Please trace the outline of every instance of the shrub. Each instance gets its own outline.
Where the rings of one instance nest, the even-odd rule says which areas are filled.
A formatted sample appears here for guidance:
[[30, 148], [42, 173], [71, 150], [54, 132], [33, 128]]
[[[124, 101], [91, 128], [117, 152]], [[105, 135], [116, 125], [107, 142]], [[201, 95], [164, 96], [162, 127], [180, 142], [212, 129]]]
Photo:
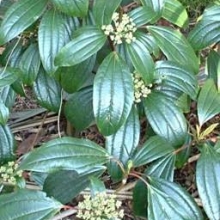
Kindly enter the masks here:
[[[215, 133], [218, 123], [209, 123], [211, 119], [220, 113], [219, 78], [219, 70], [220, 54], [215, 50], [220, 38], [220, 8], [218, 3], [206, 9], [200, 19], [187, 36], [183, 34], [189, 23], [187, 12], [180, 2], [171, 0], [154, 1], [150, 0], [132, 1], [103, 1], [75, 0], [71, 1], [51, 0], [20, 0], [10, 4], [3, 0], [2, 7], [8, 8], [1, 23], [0, 32], [0, 44], [5, 48], [1, 58], [1, 73], [0, 133], [1, 183], [3, 188], [9, 185], [15, 186], [12, 191], [0, 195], [0, 215], [2, 220], [17, 219], [50, 219], [68, 203], [87, 187], [91, 188], [91, 201], [106, 190], [100, 178], [106, 171], [110, 176], [112, 181], [122, 183], [118, 190], [134, 178], [137, 179], [133, 192], [133, 210], [135, 215], [146, 217], [150, 220], [173, 219], [188, 219], [199, 220], [204, 219], [203, 214], [193, 198], [185, 189], [174, 182], [175, 167], [180, 168], [187, 162], [192, 148], [198, 149], [201, 153], [196, 166], [196, 180], [198, 192], [205, 212], [210, 219], [220, 219], [219, 180], [219, 142], [215, 143], [206, 138]], [[9, 172], [14, 181], [8, 181], [4, 174], [8, 171], [1, 168], [14, 164], [16, 148], [12, 133], [7, 123], [10, 110], [13, 105], [15, 93], [25, 95], [24, 85], [31, 86], [39, 103], [43, 107], [60, 114], [62, 109], [65, 117], [78, 131], [95, 124], [106, 140], [104, 148], [89, 140], [66, 136], [49, 141], [20, 158], [18, 167]], [[27, 171], [43, 190], [34, 191], [26, 188], [24, 179], [20, 177], [21, 170]], [[200, 80], [200, 53], [207, 48], [206, 75], [204, 81]], [[196, 104], [196, 113], [197, 122], [191, 124], [187, 117], [192, 102]], [[140, 135], [143, 131], [140, 121], [147, 123], [146, 141], [140, 144]], [[105, 214], [114, 212], [118, 205], [113, 203], [114, 210], [108, 210]]]

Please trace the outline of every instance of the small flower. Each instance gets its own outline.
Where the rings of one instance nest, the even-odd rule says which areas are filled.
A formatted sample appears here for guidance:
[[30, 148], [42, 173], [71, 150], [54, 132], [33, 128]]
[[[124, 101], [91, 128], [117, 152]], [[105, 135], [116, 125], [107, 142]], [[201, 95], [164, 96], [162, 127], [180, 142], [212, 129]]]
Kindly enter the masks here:
[[[96, 220], [115, 219], [122, 219], [124, 215], [123, 216], [124, 211], [120, 209], [122, 203], [121, 202], [116, 200], [116, 195], [108, 195], [105, 193], [99, 193], [92, 197], [84, 196], [84, 200], [78, 204], [78, 208], [79, 208], [77, 215], [78, 218], [88, 220], [86, 219], [92, 220], [92, 219]], [[89, 210], [88, 208], [89, 205]]]
[[121, 44], [124, 39], [125, 41], [125, 42], [129, 44], [135, 41], [136, 39], [133, 35], [133, 34], [137, 29], [135, 23], [134, 23], [132, 18], [130, 18], [127, 14], [123, 14], [121, 18], [121, 20], [119, 14], [120, 13], [115, 12], [114, 14], [113, 12], [112, 19], [113, 23], [111, 24], [106, 25], [102, 25], [101, 29], [103, 30], [105, 35], [110, 36], [110, 40], [114, 42], [114, 44]]

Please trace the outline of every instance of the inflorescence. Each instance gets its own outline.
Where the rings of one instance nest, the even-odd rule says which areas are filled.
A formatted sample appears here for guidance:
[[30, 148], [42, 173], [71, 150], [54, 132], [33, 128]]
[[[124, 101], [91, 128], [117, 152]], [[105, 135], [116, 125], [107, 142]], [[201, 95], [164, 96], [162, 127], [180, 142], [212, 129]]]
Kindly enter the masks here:
[[23, 171], [21, 170], [17, 171], [18, 165], [18, 164], [13, 161], [9, 161], [7, 164], [0, 166], [0, 182], [2, 182], [14, 185], [17, 183], [16, 178], [22, 177], [22, 173]]
[[152, 84], [146, 85], [142, 78], [141, 77], [138, 73], [134, 73], [133, 75], [134, 91], [134, 98], [136, 103], [140, 103], [142, 97], [146, 98], [151, 92], [152, 86], [153, 86]]
[[122, 204], [121, 201], [116, 200], [116, 195], [108, 195], [104, 192], [96, 194], [93, 198], [89, 195], [84, 195], [84, 200], [78, 204], [78, 208], [79, 208], [77, 215], [78, 218], [88, 220], [101, 220], [112, 219], [119, 220], [123, 218], [124, 214], [124, 210], [120, 208]]
[[105, 35], [109, 36], [112, 41], [115, 43], [113, 44], [121, 44], [123, 39], [129, 44], [136, 40], [136, 39], [133, 35], [134, 33], [137, 29], [135, 23], [134, 23], [132, 18], [128, 18], [130, 17], [126, 14], [123, 14], [120, 20], [119, 13], [115, 12], [112, 17], [113, 24], [103, 25], [102, 28], [103, 32], [104, 30]]

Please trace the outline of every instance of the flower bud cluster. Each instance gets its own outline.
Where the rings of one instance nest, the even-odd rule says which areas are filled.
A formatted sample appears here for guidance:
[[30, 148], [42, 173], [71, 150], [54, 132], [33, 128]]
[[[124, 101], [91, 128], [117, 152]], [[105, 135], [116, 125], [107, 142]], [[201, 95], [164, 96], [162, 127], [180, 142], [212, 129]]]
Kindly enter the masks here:
[[151, 93], [151, 89], [153, 85], [152, 84], [146, 85], [145, 84], [145, 83], [139, 74], [135, 73], [133, 75], [134, 91], [134, 95], [135, 101], [136, 103], [140, 103], [141, 102], [141, 98], [143, 97], [145, 98]]
[[77, 215], [78, 218], [88, 220], [101, 220], [112, 219], [119, 220], [123, 218], [124, 214], [124, 210], [120, 208], [122, 204], [121, 201], [116, 200], [116, 195], [107, 195], [107, 194], [103, 192], [97, 194], [93, 197], [89, 196], [91, 195], [86, 195], [84, 196], [84, 200], [78, 204], [78, 208], [79, 208]]
[[22, 173], [23, 171], [21, 170], [17, 171], [16, 169], [18, 168], [18, 164], [13, 161], [8, 162], [7, 164], [0, 166], [0, 182], [3, 182], [8, 183], [14, 185], [17, 183], [16, 178], [22, 177]]
[[109, 36], [110, 38], [114, 43], [115, 44], [121, 44], [123, 39], [129, 44], [136, 40], [136, 39], [133, 35], [134, 33], [137, 29], [135, 23], [134, 23], [132, 18], [128, 18], [130, 17], [126, 14], [123, 14], [121, 20], [119, 17], [119, 13], [115, 12], [112, 17], [113, 23], [114, 24], [104, 25], [102, 27], [103, 32], [104, 30], [105, 35]]

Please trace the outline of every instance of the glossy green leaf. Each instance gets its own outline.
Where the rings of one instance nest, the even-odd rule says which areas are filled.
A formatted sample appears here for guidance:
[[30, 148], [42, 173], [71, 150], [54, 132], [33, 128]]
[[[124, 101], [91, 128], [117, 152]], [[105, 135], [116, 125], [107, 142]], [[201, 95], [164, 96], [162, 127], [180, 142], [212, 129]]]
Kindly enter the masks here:
[[89, 5], [89, 0], [65, 0], [67, 1], [59, 0], [51, 0], [55, 7], [66, 14], [73, 16], [80, 17], [84, 17], [87, 13]]
[[220, 54], [217, 52], [213, 50], [209, 53], [209, 55], [208, 56], [206, 66], [207, 64], [208, 77], [213, 79], [215, 83], [216, 87], [217, 85], [217, 90], [220, 91]]
[[197, 95], [198, 86], [198, 82], [196, 77], [195, 75], [190, 69], [175, 62], [169, 61], [160, 61], [156, 63], [155, 71], [156, 77], [162, 81], [162, 86], [165, 86], [176, 89], [189, 95], [192, 99], [196, 99]]
[[170, 22], [180, 27], [185, 27], [188, 25], [189, 21], [187, 12], [184, 6], [177, 0], [165, 0], [164, 8], [162, 13], [162, 17], [169, 21]]
[[155, 12], [158, 17], [159, 18], [162, 14], [162, 13], [164, 6], [166, 0], [140, 0], [143, 5], [149, 7], [151, 7]]
[[42, 14], [47, 4], [48, 0], [20, 0], [13, 4], [6, 13], [2, 22], [0, 29], [0, 44], [3, 44], [9, 41], [17, 36], [23, 31], [37, 20]]
[[202, 152], [200, 157], [197, 163], [196, 172], [196, 181], [198, 189], [199, 195], [202, 201], [203, 207], [210, 220], [216, 220], [220, 219], [220, 199], [219, 201], [220, 193], [220, 184], [219, 186], [220, 178], [219, 174], [220, 170], [220, 160], [219, 153], [216, 152], [213, 147], [208, 144], [204, 144], [202, 148]]
[[41, 68], [37, 78], [35, 82], [34, 83], [34, 87], [33, 87], [35, 95], [37, 99], [41, 106], [46, 108], [52, 111], [57, 112], [58, 112], [60, 106], [61, 100], [61, 88], [57, 81], [52, 77], [51, 77]]
[[14, 91], [21, 96], [25, 97], [26, 95], [26, 94], [25, 90], [24, 85], [20, 79], [19, 79], [15, 81], [11, 86]]
[[[106, 148], [109, 154], [111, 155], [118, 160], [122, 162], [125, 168], [126, 167], [129, 160], [132, 156], [137, 146], [139, 141], [140, 131], [140, 126], [137, 108], [133, 107], [127, 120], [125, 124], [114, 134], [110, 136], [106, 137]], [[108, 170], [111, 176], [114, 180], [119, 180], [123, 177], [121, 169], [117, 164], [116, 162], [112, 161], [111, 161], [108, 166]]]
[[75, 32], [75, 38], [63, 47], [58, 54], [55, 59], [55, 65], [60, 66], [72, 66], [82, 62], [83, 61], [90, 57], [102, 48], [107, 38], [103, 31], [97, 27], [93, 26], [87, 26], [79, 29]]
[[6, 86], [0, 90], [0, 98], [3, 102], [7, 108], [11, 109], [13, 106], [15, 101], [16, 95], [13, 89], [10, 86]]
[[5, 125], [7, 122], [9, 118], [9, 109], [5, 106], [4, 102], [0, 99], [0, 123], [1, 125]]
[[156, 58], [160, 54], [160, 50], [157, 44], [157, 43], [153, 37], [149, 34], [147, 34], [139, 31], [135, 33], [135, 35], [139, 42], [140, 41], [144, 46], [145, 47], [146, 47], [149, 53], [154, 55]]
[[106, 190], [104, 182], [98, 178], [94, 176], [92, 176], [88, 179], [90, 179], [90, 187], [89, 187], [91, 191], [92, 196], [94, 196], [99, 193], [105, 192]]
[[200, 127], [207, 121], [216, 115], [220, 113], [220, 95], [217, 91], [214, 81], [211, 79], [210, 79], [206, 81], [206, 82], [203, 86], [199, 94], [198, 100], [197, 111], [199, 123]]
[[140, 27], [148, 23], [153, 23], [157, 21], [158, 19], [158, 17], [154, 10], [150, 7], [145, 6], [141, 7], [138, 7], [128, 13], [129, 17], [132, 18], [134, 23], [135, 23], [136, 27]]
[[61, 85], [63, 89], [69, 93], [73, 93], [76, 92], [83, 87], [84, 87], [89, 79], [93, 79], [94, 75], [92, 73], [93, 68], [95, 64], [96, 58], [97, 57], [93, 55], [83, 62], [73, 66], [67, 67], [61, 67], [57, 70], [56, 74], [59, 74], [60, 80]]
[[133, 207], [133, 211], [136, 216], [147, 217], [147, 212], [146, 212], [148, 204], [147, 198], [148, 194], [146, 193], [148, 193], [146, 184], [141, 180], [138, 180], [133, 190], [133, 201], [132, 203]]
[[70, 170], [63, 170], [59, 171], [49, 174], [44, 183], [43, 187], [43, 191], [45, 191], [46, 192], [48, 196], [52, 197], [61, 202], [65, 204], [72, 201], [77, 195], [87, 187], [90, 185], [90, 179], [88, 179], [92, 176], [100, 176], [103, 172], [104, 171], [103, 167], [99, 167], [83, 173], [79, 175], [76, 171]]
[[220, 41], [220, 9], [219, 5], [215, 5], [215, 6], [210, 7], [205, 10], [199, 21], [194, 28], [189, 34], [188, 38], [194, 49], [199, 50], [204, 48], [214, 43], [216, 43]]
[[149, 177], [148, 194], [148, 219], [153, 220], [162, 220], [160, 219], [167, 220], [175, 219], [182, 220], [190, 219], [197, 220], [204, 220], [200, 210], [191, 196], [182, 188], [178, 185], [172, 182], [157, 178], [153, 177]]
[[18, 67], [18, 66], [21, 56], [23, 53], [24, 48], [21, 41], [18, 42], [18, 40], [12, 40], [12, 41], [8, 43], [4, 46], [5, 48], [5, 49], [0, 57], [0, 61], [2, 65], [7, 66], [7, 65], [11, 67]]
[[94, 0], [93, 7], [93, 12], [94, 18], [96, 25], [102, 26], [103, 25], [107, 25], [111, 23], [112, 17], [112, 16], [115, 11], [119, 6], [121, 2], [121, 0], [108, 1], [102, 0]]
[[[191, 146], [192, 140], [191, 134], [188, 133], [186, 136], [186, 140], [184, 144], [182, 145], [180, 145], [175, 148], [177, 151], [179, 152], [176, 155], [175, 167], [178, 169], [181, 168], [179, 169], [183, 168], [183, 166], [187, 163], [190, 156], [191, 156], [192, 150], [193, 150]], [[183, 149], [180, 151], [178, 151], [183, 145], [184, 147], [185, 145], [185, 149]]]
[[79, 26], [79, 22], [76, 18], [72, 18], [64, 15], [55, 9], [53, 10], [48, 10], [44, 15], [40, 23], [38, 34], [38, 43], [41, 60], [44, 67], [47, 73], [52, 74], [56, 71], [57, 67], [54, 65], [54, 61], [55, 57], [59, 51], [66, 43], [70, 41], [73, 30], [74, 30]]
[[175, 154], [167, 154], [166, 156], [162, 157], [161, 158], [157, 160], [148, 167], [146, 171], [146, 174], [151, 176], [161, 178], [165, 180], [169, 180], [169, 181], [173, 182], [174, 175], [175, 163], [175, 158], [176, 160]]
[[22, 81], [25, 84], [30, 86], [35, 80], [39, 71], [41, 62], [40, 61], [40, 57], [37, 44], [31, 44], [26, 50], [23, 54], [21, 58], [19, 63], [19, 67], [22, 73], [21, 75]]
[[199, 67], [199, 61], [193, 49], [189, 43], [186, 39], [183, 34], [176, 30], [172, 29], [168, 27], [154, 26], [149, 26], [148, 29], [149, 31], [153, 36], [158, 44], [158, 45], [167, 58], [169, 60], [174, 61], [181, 64], [181, 65], [186, 66], [190, 69], [195, 73], [198, 73]]
[[7, 68], [0, 68], [0, 89], [1, 89], [6, 86], [10, 85], [17, 80], [18, 76], [21, 74], [20, 70], [15, 68], [9, 67]]
[[129, 55], [127, 50], [126, 45], [128, 43], [124, 42], [121, 44], [120, 44], [116, 47], [116, 51], [124, 61], [127, 65], [130, 71], [132, 72], [134, 69], [134, 68]]
[[110, 157], [107, 153], [105, 149], [94, 143], [88, 140], [79, 139], [67, 137], [56, 139], [50, 141], [33, 151], [26, 155], [20, 165], [19, 168], [23, 170], [27, 170], [39, 172], [48, 172], [58, 170], [74, 170], [79, 174], [87, 171], [94, 167], [100, 166], [108, 161]]
[[11, 5], [15, 3], [16, 0], [2, 0], [0, 4], [1, 4], [0, 11], [0, 20], [2, 20], [6, 11], [8, 10]]
[[70, 97], [65, 104], [64, 109], [64, 113], [67, 119], [72, 125], [72, 126], [78, 130], [82, 130], [86, 128], [93, 122], [94, 122], [93, 107], [93, 88], [91, 87], [87, 87], [71, 95]]
[[61, 209], [63, 205], [57, 201], [51, 198], [46, 197], [46, 194], [43, 192], [31, 190], [17, 190], [16, 192], [0, 195], [0, 215], [2, 219], [6, 220], [10, 220], [14, 219], [19, 220], [23, 219], [26, 220], [31, 220], [36, 219], [41, 220], [50, 219]]
[[138, 35], [137, 38], [134, 42], [130, 44], [126, 44], [126, 47], [131, 60], [136, 70], [142, 77], [146, 83], [146, 84], [150, 84], [152, 81], [154, 77], [154, 63], [152, 58], [147, 48], [143, 42], [142, 41], [141, 39], [140, 41]]
[[164, 138], [168, 140], [174, 146], [179, 146], [185, 142], [185, 140], [187, 132], [187, 128], [186, 119], [185, 119], [183, 114], [179, 108], [177, 107], [175, 103], [164, 95], [159, 92], [154, 91], [144, 100], [143, 101], [144, 105], [145, 113], [149, 122], [155, 133]]
[[94, 115], [99, 129], [102, 134], [106, 136], [111, 135], [118, 131], [121, 126], [125, 123], [131, 110], [134, 98], [133, 95], [133, 85], [132, 76], [128, 68], [120, 56], [117, 53], [113, 52], [104, 59], [104, 60], [100, 66], [94, 80], [93, 97], [93, 103]]
[[0, 127], [0, 159], [1, 163], [7, 161], [16, 159], [15, 158], [15, 143], [13, 135], [11, 132], [10, 128], [6, 125], [2, 126], [1, 124]]
[[134, 167], [138, 167], [146, 164], [159, 159], [167, 155], [172, 153], [174, 150], [170, 144], [164, 139], [158, 136], [154, 136], [150, 138], [149, 138], [140, 149], [139, 148], [131, 159]]

